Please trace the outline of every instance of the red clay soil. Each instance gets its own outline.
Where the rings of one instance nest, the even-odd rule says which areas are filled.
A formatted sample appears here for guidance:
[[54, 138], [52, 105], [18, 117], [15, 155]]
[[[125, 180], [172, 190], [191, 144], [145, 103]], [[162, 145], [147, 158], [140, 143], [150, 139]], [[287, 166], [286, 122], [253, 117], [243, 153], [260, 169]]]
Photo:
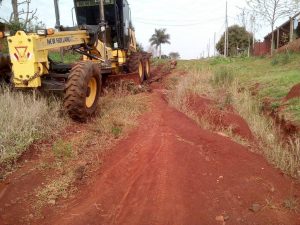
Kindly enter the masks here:
[[190, 109], [194, 112], [200, 117], [205, 116], [205, 119], [209, 120], [209, 122], [214, 124], [216, 127], [231, 128], [233, 133], [247, 140], [252, 141], [254, 138], [252, 133], [246, 121], [242, 117], [235, 113], [231, 106], [227, 107], [222, 110], [217, 107], [217, 103], [210, 99], [203, 97], [195, 95], [190, 95], [188, 101], [188, 105]]
[[285, 99], [287, 101], [294, 98], [300, 98], [300, 83], [298, 84], [293, 87], [292, 88], [288, 94]]
[[[33, 219], [36, 212], [33, 206], [36, 204], [35, 190], [45, 183], [49, 177], [55, 177], [59, 176], [54, 170], [50, 170], [45, 171], [39, 168], [42, 164], [46, 165], [52, 163], [53, 159], [49, 153], [53, 144], [54, 140], [46, 140], [32, 145], [21, 157], [18, 161], [18, 167], [4, 182], [0, 182], [0, 225], [5, 224], [13, 225], [18, 224], [31, 224], [28, 222]], [[68, 126], [59, 136], [61, 138], [70, 137], [86, 131], [86, 126], [73, 123], [72, 126]]]
[[287, 120], [286, 119], [280, 112], [285, 108], [283, 107], [281, 107], [277, 109], [274, 109], [272, 106], [272, 102], [270, 99], [266, 98], [265, 98], [263, 102], [263, 113], [268, 116], [271, 117], [277, 127], [278, 131], [281, 135], [283, 139], [289, 141], [290, 139], [298, 136], [300, 131], [300, 126], [291, 121]]
[[[234, 142], [229, 139], [200, 128], [193, 121], [174, 109], [169, 107], [160, 90], [152, 93], [152, 110], [140, 118], [141, 125], [126, 138], [120, 142], [106, 161], [103, 168], [96, 173], [92, 182], [88, 185], [81, 187], [75, 199], [60, 202], [59, 206], [47, 209], [44, 213], [45, 218], [35, 224], [66, 224], [75, 225], [94, 224], [159, 225], [174, 224], [199, 225], [237, 224], [260, 225], [300, 225], [300, 214], [282, 208], [283, 201], [292, 196], [300, 196], [299, 186], [294, 180], [285, 176], [266, 162], [261, 156], [252, 153], [246, 148]], [[255, 203], [259, 203], [262, 208], [255, 213], [248, 209]], [[221, 222], [216, 221], [216, 216], [223, 216], [229, 221]], [[272, 202], [275, 209], [266, 204], [267, 200]]]
[[[42, 218], [29, 224], [90, 225], [107, 225], [111, 224], [120, 225], [223, 225], [300, 225], [300, 214], [286, 209], [281, 205], [287, 198], [300, 196], [300, 186], [292, 179], [284, 175], [265, 161], [262, 156], [252, 153], [245, 147], [238, 144], [227, 138], [202, 129], [192, 120], [168, 105], [164, 98], [162, 90], [155, 90], [151, 95], [152, 110], [144, 114], [140, 119], [140, 125], [127, 138], [120, 141], [112, 150], [110, 155], [106, 158], [102, 168], [95, 172], [90, 181], [78, 187], [78, 191], [75, 197], [68, 200], [61, 200], [54, 206], [42, 210]], [[27, 224], [20, 221], [19, 213], [13, 206], [1, 207], [0, 224]], [[259, 204], [257, 210], [248, 210], [255, 203]], [[29, 211], [29, 205], [22, 210]], [[19, 186], [19, 191], [23, 191], [23, 187]], [[24, 185], [33, 181], [27, 180]], [[4, 201], [0, 195], [0, 203]]]

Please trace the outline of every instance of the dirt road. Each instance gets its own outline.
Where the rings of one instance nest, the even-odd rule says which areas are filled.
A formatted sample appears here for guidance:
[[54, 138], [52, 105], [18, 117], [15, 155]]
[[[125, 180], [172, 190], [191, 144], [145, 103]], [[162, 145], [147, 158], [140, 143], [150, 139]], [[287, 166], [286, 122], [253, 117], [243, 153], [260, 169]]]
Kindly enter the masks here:
[[[39, 223], [44, 224], [60, 224], [81, 225], [85, 224], [148, 225], [214, 225], [218, 224], [279, 225], [300, 225], [300, 214], [289, 211], [282, 206], [283, 201], [290, 197], [299, 194], [299, 185], [294, 184], [293, 180], [287, 177], [266, 163], [262, 156], [254, 154], [244, 147], [224, 137], [199, 128], [194, 121], [169, 106], [165, 100], [163, 90], [157, 89], [152, 95], [152, 110], [141, 117], [140, 126], [116, 146], [114, 152], [109, 156], [100, 172], [94, 176], [92, 183], [80, 189], [77, 198], [64, 202], [60, 207], [47, 211], [48, 215]], [[255, 204], [254, 210], [248, 210]]]
[[[228, 138], [201, 128], [192, 120], [170, 106], [165, 99], [165, 92], [159, 83], [153, 86], [153, 93], [149, 94], [151, 110], [140, 117], [140, 125], [114, 147], [109, 155], [104, 160], [104, 165], [85, 182], [77, 186], [78, 190], [72, 198], [57, 201], [55, 205], [50, 205], [42, 210], [40, 217], [35, 218], [33, 203], [18, 204], [12, 201], [24, 192], [32, 195], [35, 188], [34, 184], [44, 182], [44, 178], [35, 170], [28, 177], [24, 170], [16, 171], [22, 179], [18, 179], [0, 190], [0, 224], [24, 224], [22, 217], [30, 218], [27, 224], [95, 225], [227, 225], [300, 225], [300, 213], [287, 208], [293, 208], [295, 201], [300, 195], [300, 187], [296, 180], [289, 178], [267, 163], [262, 156], [252, 153], [247, 148], [236, 143]], [[85, 130], [82, 125], [73, 130]], [[31, 161], [30, 168], [34, 168], [35, 161]], [[79, 132], [74, 132], [73, 136]]]

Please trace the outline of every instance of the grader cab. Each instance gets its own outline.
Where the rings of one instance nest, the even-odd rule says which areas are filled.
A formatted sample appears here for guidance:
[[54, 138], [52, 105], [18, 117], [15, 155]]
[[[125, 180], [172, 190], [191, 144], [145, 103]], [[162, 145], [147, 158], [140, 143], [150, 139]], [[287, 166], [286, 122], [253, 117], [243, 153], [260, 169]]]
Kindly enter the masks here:
[[[39, 30], [35, 33], [27, 33], [23, 31], [19, 31], [13, 36], [8, 36], [7, 38], [9, 49], [11, 73], [10, 80], [14, 87], [20, 89], [44, 89], [50, 91], [59, 91], [64, 92], [64, 107], [66, 111], [73, 120], [84, 122], [96, 112], [103, 81], [111, 77], [124, 78], [133, 77], [141, 82], [150, 77], [150, 55], [142, 52], [137, 52], [135, 34], [131, 19], [129, 6], [127, 0], [74, 0], [75, 11], [78, 25], [75, 27], [64, 27], [60, 25], [59, 9], [57, 0], [54, 0], [56, 16], [56, 29], [43, 29]], [[74, 64], [67, 64], [56, 62], [50, 59], [49, 52], [62, 48], [82, 54], [82, 60]], [[3, 32], [1, 36], [5, 36]]]

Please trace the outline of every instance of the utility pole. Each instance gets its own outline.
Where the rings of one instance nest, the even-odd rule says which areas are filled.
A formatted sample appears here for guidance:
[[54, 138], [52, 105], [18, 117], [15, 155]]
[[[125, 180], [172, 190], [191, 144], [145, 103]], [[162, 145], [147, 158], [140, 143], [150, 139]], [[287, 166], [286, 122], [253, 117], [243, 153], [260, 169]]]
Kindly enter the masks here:
[[210, 38], [207, 46], [208, 58], [210, 58]]
[[253, 41], [252, 44], [253, 42], [253, 47], [252, 45], [254, 51], [255, 37], [255, 25], [256, 19], [254, 15], [252, 17], [252, 21], [253, 27], [251, 28], [253, 28], [252, 32], [253, 36], [252, 35]]
[[60, 0], [54, 0], [55, 14], [56, 21], [55, 28], [59, 30], [60, 28], [60, 24], [61, 26], [60, 21], [60, 17], [59, 6], [57, 5], [59, 5], [58, 1]]
[[228, 55], [228, 43], [229, 45], [228, 36], [228, 3], [226, 0], [226, 8], [225, 23], [225, 36], [224, 51], [224, 57], [227, 57]]
[[216, 55], [216, 31], [214, 34], [214, 58]]

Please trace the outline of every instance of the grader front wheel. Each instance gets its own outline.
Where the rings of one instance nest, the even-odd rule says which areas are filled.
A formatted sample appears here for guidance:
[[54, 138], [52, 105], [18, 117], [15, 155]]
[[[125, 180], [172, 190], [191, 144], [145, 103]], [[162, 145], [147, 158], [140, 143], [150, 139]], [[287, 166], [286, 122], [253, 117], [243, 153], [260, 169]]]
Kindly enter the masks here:
[[130, 55], [128, 63], [128, 69], [130, 73], [134, 73], [138, 72], [140, 81], [141, 83], [143, 82], [145, 78], [144, 73], [143, 59], [141, 54], [139, 53], [134, 53]]
[[86, 122], [87, 119], [94, 114], [97, 108], [98, 101], [101, 90], [101, 78], [100, 71], [99, 67], [95, 64], [90, 62], [81, 62], [76, 65], [72, 69], [67, 82], [66, 85], [64, 103], [65, 110], [72, 119], [81, 122]]

